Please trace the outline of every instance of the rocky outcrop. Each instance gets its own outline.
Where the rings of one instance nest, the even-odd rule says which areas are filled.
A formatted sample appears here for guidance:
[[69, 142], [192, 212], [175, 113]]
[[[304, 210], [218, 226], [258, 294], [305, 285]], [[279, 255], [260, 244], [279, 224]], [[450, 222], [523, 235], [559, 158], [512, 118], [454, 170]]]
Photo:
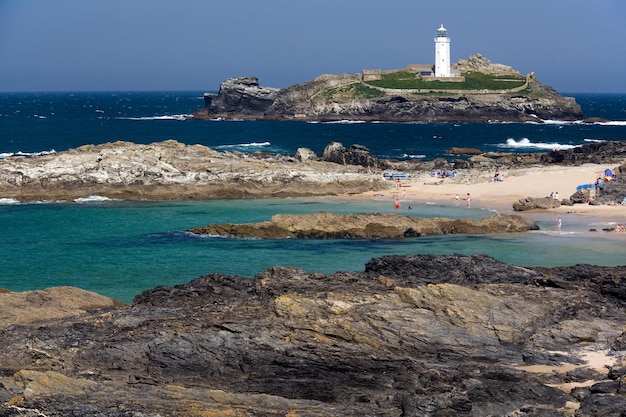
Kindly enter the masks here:
[[146, 145], [123, 142], [84, 146], [64, 152], [28, 157], [11, 157], [0, 161], [0, 195], [4, 198], [12, 198], [22, 201], [45, 200], [70, 200], [97, 195], [111, 198], [160, 200], [300, 196], [312, 196], [362, 192], [387, 188], [383, 178], [359, 166], [324, 162], [312, 157], [302, 160], [289, 155], [249, 154], [234, 152], [218, 152], [201, 145], [185, 145], [172, 140]]
[[187, 416], [211, 415], [296, 416], [436, 416], [620, 416], [626, 407], [624, 358], [626, 353], [626, 268], [583, 265], [553, 268], [526, 268], [502, 263], [485, 255], [463, 256], [412, 255], [383, 257], [369, 261], [363, 272], [339, 272], [328, 275], [275, 266], [251, 278], [213, 274], [171, 288], [159, 287], [141, 294], [128, 307], [86, 312], [78, 317], [5, 327], [0, 332], [0, 416], [36, 415], [41, 416], [92, 415], [119, 417], [134, 415]]
[[605, 142], [596, 142], [581, 146], [568, 149], [555, 149], [549, 153], [541, 154], [541, 162], [547, 164], [580, 165], [585, 163], [602, 164], [607, 164], [622, 163], [626, 155], [626, 141], [609, 141]]
[[208, 93], [204, 95], [205, 104], [207, 108], [212, 108], [218, 113], [230, 113], [235, 112], [244, 115], [255, 115], [262, 111], [274, 102], [280, 89], [259, 86], [258, 79], [251, 77], [230, 78], [223, 82], [217, 95]]
[[[493, 120], [508, 121], [579, 120], [583, 118], [582, 110], [573, 98], [563, 97], [553, 89], [534, 80], [523, 93], [450, 92], [443, 94], [418, 94], [411, 90], [376, 90], [362, 83], [360, 74], [341, 74], [337, 75], [324, 75], [310, 81], [279, 90], [260, 87], [257, 78], [252, 77], [227, 79], [223, 82], [217, 95], [205, 95], [205, 108], [194, 112], [193, 117], [197, 119], [225, 118], [230, 119], [308, 120], [319, 121], [354, 120], [375, 121], [489, 121]], [[372, 94], [362, 94], [362, 90], [371, 90]]]
[[470, 219], [424, 218], [379, 213], [341, 214], [322, 212], [319, 213], [293, 215], [283, 214], [274, 215], [269, 221], [249, 224], [216, 224], [187, 230], [193, 234], [226, 237], [277, 239], [293, 238], [310, 239], [393, 239], [433, 235], [452, 234], [487, 234], [519, 232], [539, 229], [533, 221], [517, 216], [502, 215], [498, 214], [478, 221]]

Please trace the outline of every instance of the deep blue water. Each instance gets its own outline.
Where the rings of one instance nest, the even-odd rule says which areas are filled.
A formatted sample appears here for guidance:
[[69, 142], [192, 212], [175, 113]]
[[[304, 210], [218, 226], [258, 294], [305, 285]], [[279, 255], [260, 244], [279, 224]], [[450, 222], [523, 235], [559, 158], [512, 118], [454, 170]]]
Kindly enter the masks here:
[[95, 144], [120, 140], [145, 143], [174, 139], [187, 144], [203, 144], [219, 150], [263, 151], [292, 154], [300, 147], [308, 147], [320, 155], [328, 142], [337, 141], [347, 146], [356, 143], [369, 147], [374, 155], [387, 158], [408, 159], [431, 159], [445, 156], [445, 151], [452, 147], [474, 147], [486, 151], [508, 151], [531, 152], [580, 145], [593, 140], [626, 140], [626, 95], [603, 95], [583, 94], [573, 95], [583, 107], [586, 117], [596, 116], [614, 121], [602, 124], [564, 123], [553, 122], [535, 123], [318, 123], [275, 121], [206, 121], [184, 120], [184, 116], [203, 106], [202, 92], [148, 92], [142, 93], [54, 93], [28, 94], [8, 93], [0, 96], [0, 154], [20, 152], [33, 153], [52, 150], [61, 151], [87, 144]]
[[[168, 202], [94, 201], [83, 203], [15, 204], [0, 197], [0, 287], [15, 290], [36, 289], [62, 285], [82, 287], [129, 303], [137, 293], [158, 285], [176, 285], [213, 271], [250, 277], [272, 265], [298, 266], [312, 272], [331, 272], [339, 270], [361, 270], [369, 259], [387, 254], [432, 253], [486, 253], [511, 264], [552, 266], [585, 263], [608, 265], [624, 264], [624, 239], [587, 230], [604, 226], [589, 218], [575, 223], [565, 223], [563, 233], [556, 233], [553, 219], [539, 219], [541, 232], [498, 236], [440, 236], [397, 241], [375, 240], [340, 241], [336, 240], [280, 240], [276, 241], [202, 238], [184, 233], [189, 228], [219, 222], [245, 222], [269, 219], [275, 213], [394, 211], [390, 201], [347, 201], [304, 199]], [[81, 93], [7, 94], [0, 96], [0, 155], [70, 149], [78, 146], [121, 140], [144, 143], [173, 139], [189, 144], [198, 142], [216, 149], [294, 153], [298, 147], [308, 147], [320, 154], [330, 141], [369, 146], [373, 154], [383, 157], [430, 159], [443, 156], [451, 146], [526, 152], [578, 145], [594, 140], [626, 140], [626, 95], [575, 95], [588, 117], [597, 116], [618, 122], [589, 125], [578, 123], [343, 123], [190, 121], [183, 117], [203, 105], [202, 92]], [[479, 207], [440, 206], [414, 203], [411, 215], [482, 218], [492, 213]]]

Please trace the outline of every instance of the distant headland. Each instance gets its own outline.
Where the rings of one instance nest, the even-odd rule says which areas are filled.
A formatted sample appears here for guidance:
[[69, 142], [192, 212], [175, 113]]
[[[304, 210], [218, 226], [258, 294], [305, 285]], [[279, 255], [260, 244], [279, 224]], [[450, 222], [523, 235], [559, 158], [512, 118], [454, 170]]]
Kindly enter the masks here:
[[524, 76], [510, 66], [493, 63], [478, 53], [454, 64], [450, 63], [450, 39], [442, 24], [435, 38], [435, 64], [411, 64], [401, 69], [384, 70], [365, 69], [360, 73], [326, 74], [309, 81], [282, 89], [261, 86], [257, 77], [245, 77], [229, 78], [222, 83], [217, 94], [208, 93], [204, 95], [205, 107], [193, 113], [193, 119], [249, 119], [327, 121], [348, 120], [377, 121], [507, 121], [518, 122], [550, 120], [574, 121], [583, 119], [582, 109], [573, 98], [562, 96], [552, 88], [537, 81], [533, 72]]

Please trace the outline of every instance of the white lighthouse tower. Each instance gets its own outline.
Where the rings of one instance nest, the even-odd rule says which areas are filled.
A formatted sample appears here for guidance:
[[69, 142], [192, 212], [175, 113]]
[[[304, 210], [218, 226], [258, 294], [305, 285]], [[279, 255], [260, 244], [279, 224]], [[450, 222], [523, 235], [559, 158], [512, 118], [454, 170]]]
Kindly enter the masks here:
[[435, 44], [435, 77], [451, 77], [450, 62], [450, 39], [447, 34], [447, 32], [442, 23], [440, 27], [437, 31], [437, 36], [434, 40]]

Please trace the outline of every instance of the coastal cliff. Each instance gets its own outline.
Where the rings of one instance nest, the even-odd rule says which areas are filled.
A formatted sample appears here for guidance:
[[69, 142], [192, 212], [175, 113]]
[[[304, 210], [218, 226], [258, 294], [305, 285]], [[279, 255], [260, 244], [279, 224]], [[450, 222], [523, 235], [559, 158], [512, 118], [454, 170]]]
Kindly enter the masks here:
[[[531, 73], [524, 78], [517, 72], [507, 67], [490, 64], [488, 60], [470, 59], [476, 65], [463, 67], [465, 76], [454, 82], [428, 81], [408, 69], [397, 71], [395, 77], [387, 82], [368, 81], [364, 74], [323, 75], [309, 81], [282, 89], [261, 86], [256, 77], [243, 77], [226, 79], [221, 85], [218, 94], [205, 94], [205, 107], [193, 113], [195, 119], [252, 119], [325, 121], [348, 120], [409, 122], [408, 121], [508, 121], [580, 120], [584, 117], [581, 107], [571, 98], [562, 96], [549, 86], [539, 83]], [[466, 78], [470, 79], [467, 84], [462, 84]]]
[[[174, 416], [226, 415], [239, 416], [514, 416], [621, 416], [626, 406], [625, 330], [626, 310], [626, 267], [577, 266], [548, 268], [509, 266], [485, 255], [414, 255], [381, 257], [369, 261], [362, 272], [339, 272], [327, 275], [284, 267], [269, 268], [251, 279], [214, 273], [171, 288], [158, 287], [137, 296], [131, 306], [112, 306], [94, 311], [92, 300], [80, 315], [41, 314], [35, 321], [22, 320], [18, 326], [0, 321], [0, 416], [44, 416], [91, 415], [118, 417], [145, 415]], [[62, 306], [62, 290], [47, 295], [48, 304], [31, 295], [21, 298], [24, 308]], [[20, 305], [12, 306], [17, 317]]]

